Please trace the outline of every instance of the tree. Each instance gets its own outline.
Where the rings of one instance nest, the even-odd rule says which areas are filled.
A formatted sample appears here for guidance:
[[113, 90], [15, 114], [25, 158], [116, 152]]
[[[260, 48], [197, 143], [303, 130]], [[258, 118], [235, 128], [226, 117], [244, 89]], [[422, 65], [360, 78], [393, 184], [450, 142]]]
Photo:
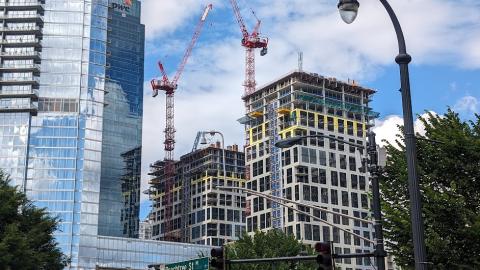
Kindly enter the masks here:
[[[279, 230], [271, 230], [267, 232], [256, 231], [253, 237], [245, 233], [236, 241], [228, 245], [227, 246], [227, 259], [241, 259], [264, 258], [283, 257], [296, 256], [302, 253], [302, 251], [309, 255], [313, 255], [314, 253], [313, 249], [309, 246], [302, 245], [302, 242], [297, 241], [293, 235], [288, 235]], [[298, 263], [297, 267], [295, 263], [285, 262], [282, 263], [278, 263], [275, 267], [276, 270], [296, 269], [301, 270], [312, 269], [316, 269], [316, 262], [308, 262]], [[230, 269], [235, 270], [267, 270], [272, 269], [271, 264], [265, 263], [260, 264], [232, 265]]]
[[50, 217], [44, 209], [36, 208], [26, 197], [24, 193], [18, 191], [17, 188], [9, 185], [10, 181], [7, 175], [0, 170], [0, 269], [25, 270], [35, 269], [62, 270], [68, 263], [68, 258], [60, 251], [54, 238], [53, 233], [57, 228], [58, 220], [55, 218]]
[[[425, 237], [428, 262], [433, 263], [435, 269], [480, 269], [480, 116], [476, 115], [475, 120], [466, 122], [461, 120], [457, 114], [449, 109], [445, 115], [440, 116], [429, 113], [427, 117], [420, 119], [425, 126], [426, 133], [423, 137], [417, 133], [418, 172], [423, 205], [422, 206], [425, 228]], [[414, 265], [413, 246], [410, 221], [408, 184], [404, 140], [403, 135], [398, 135], [397, 145], [387, 144], [387, 164], [380, 178], [382, 200], [382, 210], [384, 211], [387, 246], [395, 257], [397, 263], [407, 269], [413, 269]]]

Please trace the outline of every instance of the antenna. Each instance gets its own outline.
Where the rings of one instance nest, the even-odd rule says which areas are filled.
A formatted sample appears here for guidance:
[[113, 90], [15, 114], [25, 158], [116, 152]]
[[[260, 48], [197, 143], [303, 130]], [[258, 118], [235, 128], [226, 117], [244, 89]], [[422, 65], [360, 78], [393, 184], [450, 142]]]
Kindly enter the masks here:
[[298, 52], [298, 70], [301, 72], [303, 72], [303, 52]]

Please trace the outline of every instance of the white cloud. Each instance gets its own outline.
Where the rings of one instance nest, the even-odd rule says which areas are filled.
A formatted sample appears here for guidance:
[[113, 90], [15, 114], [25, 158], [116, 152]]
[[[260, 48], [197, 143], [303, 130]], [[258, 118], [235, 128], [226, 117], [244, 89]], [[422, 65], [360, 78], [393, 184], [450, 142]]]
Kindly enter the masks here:
[[188, 19], [192, 18], [192, 15], [195, 15], [195, 18], [199, 17], [204, 7], [208, 4], [213, 3], [215, 7], [223, 7], [219, 0], [143, 0], [142, 2], [142, 23], [144, 23], [146, 28], [146, 35], [147, 39], [157, 38], [171, 33], [185, 24]]
[[[397, 137], [400, 132], [398, 125], [403, 126], [404, 121], [402, 116], [397, 115], [389, 115], [383, 119], [379, 119], [375, 121], [375, 126], [373, 130], [376, 134], [376, 141], [378, 145], [385, 146], [387, 141], [391, 143], [391, 144], [396, 145], [395, 140], [399, 137]], [[414, 129], [416, 134], [425, 135], [425, 127], [423, 123], [417, 118], [414, 123]], [[429, 114], [425, 113], [420, 116], [423, 118], [427, 118]], [[438, 114], [435, 112], [431, 111], [434, 116]]]
[[454, 107], [454, 110], [460, 112], [470, 114], [477, 113], [479, 112], [480, 104], [479, 100], [476, 97], [468, 95], [463, 97], [457, 101]]

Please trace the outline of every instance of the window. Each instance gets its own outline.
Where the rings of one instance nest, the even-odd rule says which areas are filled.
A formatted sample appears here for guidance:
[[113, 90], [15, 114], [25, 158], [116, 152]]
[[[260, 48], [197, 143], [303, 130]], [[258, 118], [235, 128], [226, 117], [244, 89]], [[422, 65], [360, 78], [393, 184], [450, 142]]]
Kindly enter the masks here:
[[341, 171], [340, 176], [340, 185], [341, 187], [345, 187], [345, 188], [347, 187], [346, 174], [347, 173], [342, 173]]
[[312, 240], [312, 228], [310, 224], [304, 224], [305, 236], [305, 240]]
[[[363, 234], [364, 237], [368, 239], [370, 239], [370, 232], [368, 231], [364, 231]], [[365, 240], [364, 241], [364, 246], [368, 247], [370, 246], [370, 242], [369, 242]]]
[[340, 169], [346, 170], [346, 155], [341, 154], [339, 155], [340, 161]]
[[350, 171], [356, 171], [356, 161], [355, 157], [349, 156], [349, 167]]
[[303, 199], [307, 201], [310, 201], [310, 186], [308, 185], [303, 185]]
[[326, 184], [326, 170], [324, 169], [319, 169], [319, 173], [320, 183], [322, 184]]
[[[355, 152], [357, 148], [355, 146], [349, 145], [349, 152], [351, 153], [355, 153]], [[349, 139], [349, 142], [353, 144], [355, 144], [355, 140], [353, 139]]]
[[334, 205], [338, 205], [338, 194], [337, 190], [333, 190], [332, 188], [331, 193], [331, 203]]
[[319, 164], [323, 166], [326, 166], [327, 165], [326, 160], [326, 155], [325, 151], [319, 150]]
[[328, 189], [326, 188], [321, 188], [321, 202], [324, 203], [328, 204]]
[[336, 148], [336, 143], [335, 136], [331, 135], [328, 137], [330, 137], [329, 140], [329, 149], [335, 150]]
[[319, 202], [318, 191], [318, 187], [312, 186], [311, 189], [311, 201], [314, 202]]
[[340, 230], [338, 228], [334, 227], [333, 230], [333, 242], [336, 243], [340, 243]]
[[[353, 213], [354, 217], [359, 218], [360, 218], [360, 213], [357, 211], [353, 211]], [[358, 220], [354, 220], [354, 226], [359, 227], [360, 227], [360, 221]]]
[[340, 142], [345, 140], [344, 137], [338, 137], [338, 138], [340, 141], [338, 141], [338, 149], [339, 151], [343, 151], [345, 150], [344, 143], [342, 142]]
[[354, 192], [352, 192], [351, 195], [352, 207], [357, 208], [359, 207], [358, 196], [358, 194]]
[[352, 174], [351, 177], [351, 188], [353, 189], [357, 189], [358, 187], [358, 179], [357, 175]]
[[[350, 225], [349, 222], [349, 218], [344, 216], [342, 216], [342, 225]], [[349, 214], [348, 210], [340, 210], [343, 212], [341, 213], [348, 216]]]
[[312, 226], [313, 236], [313, 241], [320, 241], [320, 226], [318, 225], [314, 225]]
[[[360, 243], [360, 238], [357, 236], [353, 236], [354, 240], [354, 245], [358, 246], [362, 245]], [[353, 233], [357, 235], [360, 235], [360, 231], [358, 230], [353, 230]]]
[[[334, 131], [334, 121], [333, 117], [327, 117], [327, 123], [328, 131]], [[352, 128], [352, 136], [353, 134], [353, 126]]]
[[361, 194], [361, 202], [362, 208], [367, 209], [368, 209], [368, 199], [366, 194]]
[[363, 129], [363, 125], [360, 123], [356, 123], [357, 131], [357, 136], [359, 137], [363, 137], [364, 135]]
[[338, 186], [338, 172], [334, 171], [331, 171], [331, 185], [334, 186]]
[[365, 190], [366, 188], [365, 178], [364, 176], [360, 176], [359, 179], [359, 185], [361, 190]]
[[347, 133], [348, 135], [352, 135], [352, 136], [354, 135], [353, 122], [349, 121], [347, 121]]
[[315, 114], [313, 113], [308, 113], [308, 125], [309, 127], [313, 127], [314, 129], [315, 125]]
[[294, 220], [294, 213], [292, 209], [288, 209], [288, 222], [293, 222]]
[[325, 122], [324, 117], [323, 115], [319, 115], [318, 118], [318, 123], [317, 128], [322, 130], [325, 129]]
[[333, 168], [337, 167], [336, 166], [336, 155], [335, 153], [331, 153], [330, 151], [329, 156], [329, 166]]
[[289, 187], [285, 189], [285, 197], [290, 200], [292, 199], [292, 192], [291, 187]]
[[339, 133], [343, 133], [345, 132], [344, 129], [344, 120], [339, 119], [338, 122], [338, 131]]
[[330, 240], [330, 228], [326, 226], [322, 226], [323, 234], [323, 242], [329, 242]]
[[310, 163], [312, 164], [316, 164], [317, 162], [316, 150], [314, 149], [309, 149]]
[[347, 191], [342, 191], [342, 206], [346, 206], [347, 207], [349, 206], [349, 202], [348, 193]]
[[310, 175], [311, 173], [311, 179], [312, 183], [319, 183], [319, 169], [317, 168], [312, 168], [314, 167], [310, 168], [311, 172]]
[[311, 149], [304, 147], [301, 148], [302, 158], [302, 162], [314, 164], [318, 163], [317, 162], [316, 150], [315, 149]]
[[302, 147], [301, 150], [302, 157], [301, 161], [307, 163], [309, 163], [310, 159], [309, 161], [309, 149], [304, 147]]
[[351, 245], [351, 234], [346, 232], [344, 232], [344, 244], [349, 245]]
[[282, 156], [283, 166], [290, 165], [291, 163], [290, 150], [285, 150], [287, 151], [282, 152]]
[[[336, 214], [331, 215], [333, 216], [333, 223], [336, 224], [340, 224], [340, 215]], [[334, 208], [333, 210], [334, 212], [339, 213], [340, 211], [341, 210], [337, 209]]]
[[293, 170], [292, 168], [288, 168], [286, 171], [286, 182], [287, 184], [292, 183], [293, 175], [292, 170]]

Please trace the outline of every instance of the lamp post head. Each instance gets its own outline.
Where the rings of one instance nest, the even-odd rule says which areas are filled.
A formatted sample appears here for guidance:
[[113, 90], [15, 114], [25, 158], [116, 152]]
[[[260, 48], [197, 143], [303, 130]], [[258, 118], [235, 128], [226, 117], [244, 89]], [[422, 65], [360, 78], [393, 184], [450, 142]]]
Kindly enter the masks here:
[[339, 10], [340, 15], [342, 19], [345, 23], [350, 24], [356, 19], [358, 13], [359, 3], [357, 0], [339, 0], [339, 2], [337, 6]]
[[298, 137], [291, 137], [286, 139], [280, 140], [275, 143], [275, 147], [280, 148], [287, 148], [300, 144], [301, 141], [307, 137], [301, 136]]

